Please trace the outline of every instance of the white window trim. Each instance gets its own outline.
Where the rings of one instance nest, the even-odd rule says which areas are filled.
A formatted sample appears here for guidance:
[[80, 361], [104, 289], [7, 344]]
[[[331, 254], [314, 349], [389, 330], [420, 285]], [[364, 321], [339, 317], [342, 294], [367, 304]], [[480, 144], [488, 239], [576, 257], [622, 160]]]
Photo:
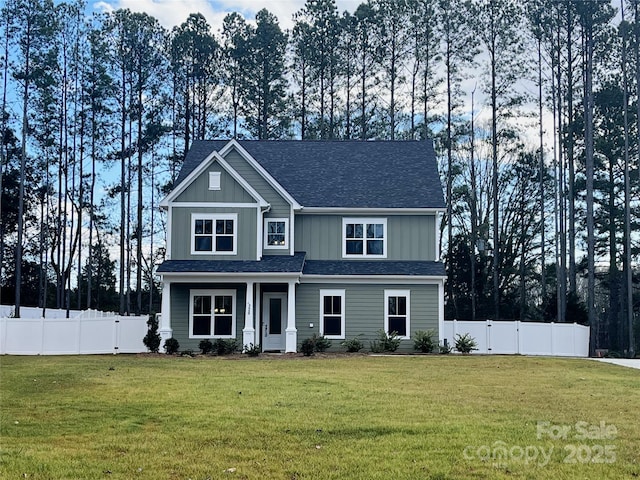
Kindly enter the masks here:
[[[197, 339], [198, 338], [236, 338], [236, 321], [237, 313], [236, 290], [190, 290], [189, 305], [189, 338]], [[193, 314], [194, 296], [210, 296], [211, 300], [212, 310], [215, 303], [214, 296], [223, 296], [232, 296], [232, 318], [231, 335], [214, 335], [214, 314], [212, 311], [211, 320], [211, 335], [193, 335]]]
[[[343, 217], [342, 226], [342, 258], [347, 259], [359, 259], [363, 258], [370, 259], [383, 259], [387, 258], [388, 231], [387, 226], [387, 218], [354, 217]], [[384, 234], [382, 239], [383, 243], [383, 255], [366, 254], [366, 224], [383, 224]], [[347, 224], [363, 224], [363, 254], [358, 255], [350, 254], [348, 255], [346, 251], [346, 241], [347, 243], [346, 232]]]
[[[237, 255], [238, 215], [236, 214], [215, 214], [193, 213], [192, 212], [191, 217], [190, 245], [191, 255]], [[217, 252], [215, 249], [215, 222], [218, 220], [233, 220], [234, 224], [233, 241], [233, 250]], [[213, 226], [212, 241], [212, 251], [196, 251], [195, 246], [195, 226], [196, 220], [212, 220], [214, 224]]]
[[211, 171], [209, 173], [209, 190], [220, 191], [221, 189], [221, 172]]
[[[289, 218], [273, 218], [269, 217], [264, 219], [264, 223], [263, 227], [264, 231], [263, 240], [263, 249], [289, 249]], [[268, 222], [284, 222], [285, 226], [285, 230], [284, 234], [285, 238], [285, 242], [284, 245], [268, 245]]]
[[[345, 339], [345, 313], [346, 309], [345, 298], [345, 289], [320, 289], [319, 314], [319, 332], [320, 336], [323, 336], [328, 339]], [[341, 297], [341, 335], [324, 335], [324, 323], [323, 319], [324, 313], [324, 296], [337, 296]]]
[[411, 309], [410, 294], [410, 290], [384, 290], [384, 331], [389, 334], [389, 318], [388, 303], [389, 297], [406, 297], [406, 336], [400, 336], [397, 338], [406, 339], [410, 339], [411, 332], [410, 329], [411, 324], [410, 315]]

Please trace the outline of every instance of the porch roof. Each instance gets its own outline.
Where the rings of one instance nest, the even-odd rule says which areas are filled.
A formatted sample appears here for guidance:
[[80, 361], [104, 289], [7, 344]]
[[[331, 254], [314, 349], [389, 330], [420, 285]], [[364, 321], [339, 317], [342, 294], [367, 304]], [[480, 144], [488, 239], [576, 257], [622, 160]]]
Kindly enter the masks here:
[[305, 260], [306, 252], [296, 252], [293, 256], [285, 255], [265, 255], [260, 261], [246, 260], [167, 260], [158, 267], [157, 274], [174, 273], [287, 273], [309, 275], [338, 276], [426, 276], [441, 277], [446, 276], [443, 262], [429, 261], [402, 261], [380, 260], [367, 261], [353, 260]]
[[257, 261], [251, 260], [165, 260], [158, 268], [157, 273], [266, 273], [302, 273], [306, 252], [296, 252], [293, 256], [287, 255], [265, 255], [262, 259]]

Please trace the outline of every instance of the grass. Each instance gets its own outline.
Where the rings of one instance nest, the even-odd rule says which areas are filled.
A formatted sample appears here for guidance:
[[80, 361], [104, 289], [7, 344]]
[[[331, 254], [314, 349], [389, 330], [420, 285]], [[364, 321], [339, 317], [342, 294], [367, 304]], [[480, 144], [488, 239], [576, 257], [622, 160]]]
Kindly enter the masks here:
[[[640, 476], [640, 377], [638, 371], [586, 360], [487, 356], [429, 356], [296, 358], [224, 359], [124, 356], [0, 357], [0, 479], [286, 479], [549, 479], [634, 478]], [[566, 438], [551, 438], [546, 429], [538, 439], [538, 422], [548, 422], [549, 429], [570, 428]], [[575, 423], [590, 430], [594, 439], [581, 439]], [[598, 430], [602, 421], [616, 432], [607, 436]], [[495, 457], [499, 446], [507, 449], [504, 458]], [[540, 451], [552, 454], [546, 463]]]

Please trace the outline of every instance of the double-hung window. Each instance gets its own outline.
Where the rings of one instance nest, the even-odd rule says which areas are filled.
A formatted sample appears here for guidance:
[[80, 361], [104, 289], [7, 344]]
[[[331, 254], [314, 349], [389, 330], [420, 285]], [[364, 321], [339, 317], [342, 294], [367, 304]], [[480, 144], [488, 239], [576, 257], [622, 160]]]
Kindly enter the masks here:
[[288, 249], [288, 218], [266, 218], [264, 222], [264, 249]]
[[192, 214], [191, 254], [206, 254], [235, 255], [237, 251], [237, 214], [222, 214], [218, 215], [206, 214]]
[[345, 339], [345, 290], [320, 290], [320, 335], [330, 339]]
[[189, 334], [190, 338], [235, 338], [235, 324], [236, 296], [234, 290], [192, 290], [190, 296]]
[[387, 252], [387, 222], [386, 218], [343, 218], [343, 258], [386, 258]]
[[384, 305], [385, 310], [384, 321], [384, 329], [387, 334], [396, 333], [399, 337], [406, 338], [410, 337], [410, 290], [385, 290], [384, 295]]

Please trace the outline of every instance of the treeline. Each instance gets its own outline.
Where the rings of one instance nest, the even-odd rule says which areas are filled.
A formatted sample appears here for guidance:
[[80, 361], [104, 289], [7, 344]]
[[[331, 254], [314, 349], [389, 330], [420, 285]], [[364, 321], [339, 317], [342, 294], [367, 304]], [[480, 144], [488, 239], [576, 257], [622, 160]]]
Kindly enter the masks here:
[[157, 210], [158, 199], [169, 190], [189, 145], [194, 139], [229, 138], [284, 139], [434, 139], [441, 163], [442, 181], [449, 204], [441, 236], [448, 260], [447, 314], [449, 318], [579, 321], [592, 325], [593, 346], [633, 351], [633, 315], [639, 311], [640, 183], [638, 176], [640, 53], [640, 0], [617, 4], [600, 0], [370, 0], [351, 12], [339, 12], [333, 0], [310, 0], [295, 14], [293, 28], [284, 32], [275, 16], [263, 8], [250, 22], [237, 13], [228, 14], [220, 25], [211, 25], [197, 12], [169, 32], [150, 15], [123, 10], [87, 16], [84, 2], [55, 2], [51, 0], [8, 0], [2, 10], [2, 195], [2, 299], [44, 306], [115, 309], [123, 313], [157, 310], [159, 297], [153, 268], [164, 256], [165, 219]]

